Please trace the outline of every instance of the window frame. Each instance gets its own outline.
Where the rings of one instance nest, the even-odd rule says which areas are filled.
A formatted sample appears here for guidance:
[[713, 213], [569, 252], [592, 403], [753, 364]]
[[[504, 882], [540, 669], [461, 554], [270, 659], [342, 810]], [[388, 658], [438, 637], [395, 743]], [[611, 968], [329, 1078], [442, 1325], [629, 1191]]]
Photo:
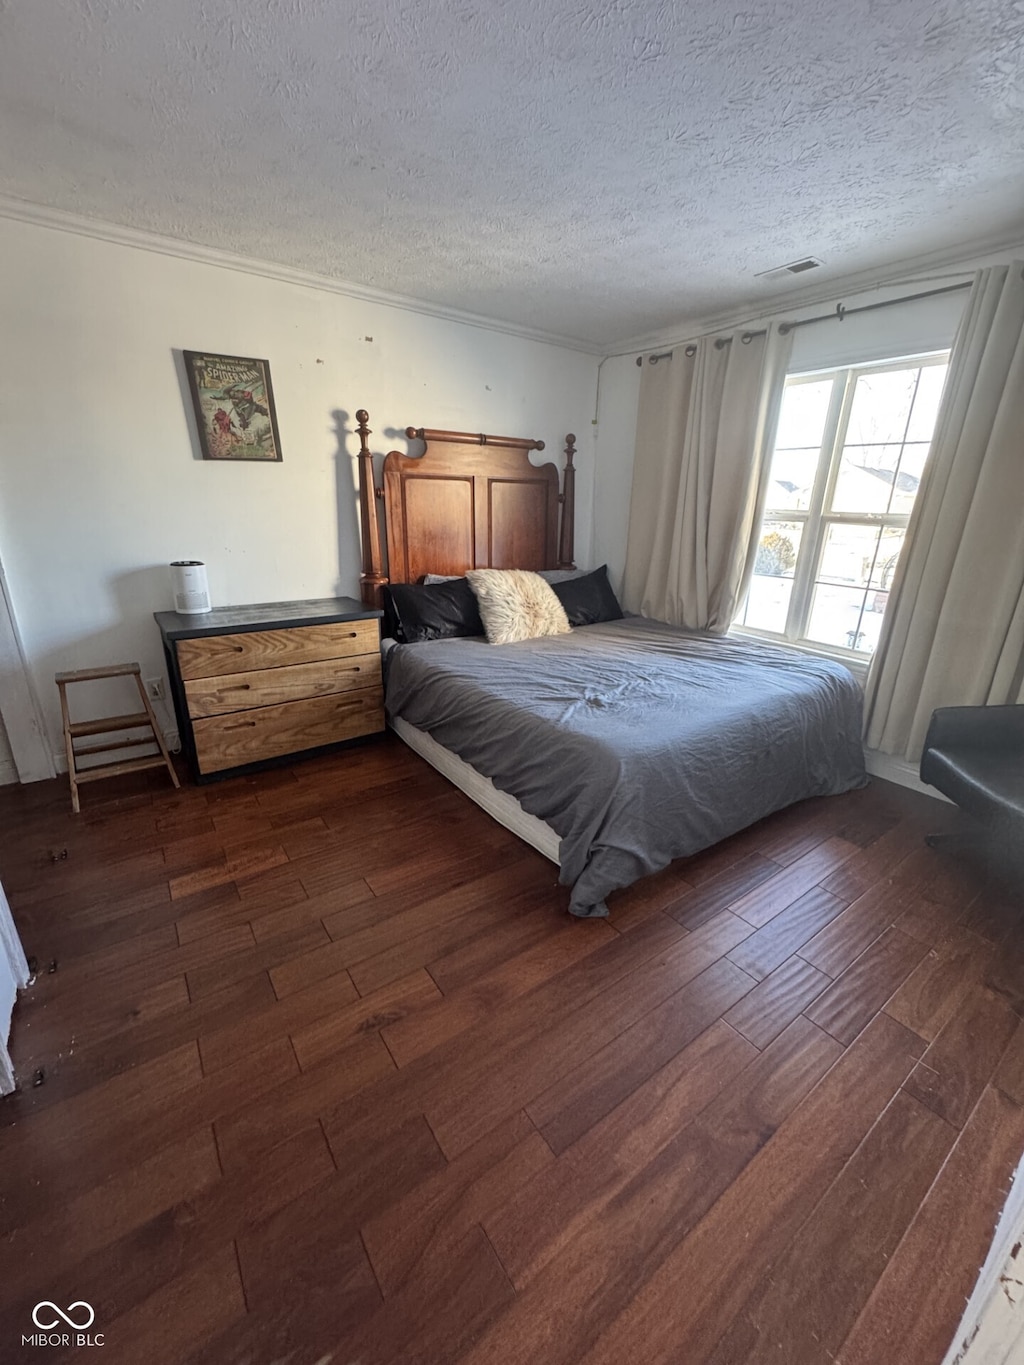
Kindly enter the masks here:
[[[833, 387], [825, 420], [812, 490], [807, 509], [763, 510], [757, 533], [760, 539], [773, 524], [802, 526], [784, 631], [780, 632], [735, 621], [733, 631], [841, 661], [859, 675], [866, 675], [873, 653], [811, 639], [803, 633], [809, 627], [815, 587], [830, 525], [840, 524], [906, 530], [911, 513], [834, 512], [830, 510], [838, 479], [859, 376], [949, 364], [950, 349], [946, 348], [884, 360], [832, 366], [819, 370], [793, 372], [785, 377], [785, 387], [831, 379]], [[907, 445], [906, 436], [913, 413], [912, 402], [901, 444]], [[774, 460], [775, 442], [768, 460]], [[739, 614], [746, 609], [745, 597]]]

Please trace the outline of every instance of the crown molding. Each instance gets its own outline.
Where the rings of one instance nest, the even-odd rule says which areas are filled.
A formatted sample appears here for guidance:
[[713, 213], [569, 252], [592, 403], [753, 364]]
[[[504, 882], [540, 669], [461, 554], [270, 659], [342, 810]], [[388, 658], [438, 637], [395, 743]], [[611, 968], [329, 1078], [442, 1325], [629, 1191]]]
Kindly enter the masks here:
[[85, 216], [0, 194], [0, 217], [121, 246], [239, 272], [438, 319], [596, 356], [604, 353], [605, 347], [577, 338], [552, 333], [382, 290], [188, 241]]
[[790, 293], [778, 292], [744, 306], [634, 335], [618, 342], [599, 344], [576, 337], [552, 333], [348, 281], [82, 215], [0, 194], [0, 218], [234, 271], [467, 326], [595, 356], [610, 357], [677, 344], [714, 331], [724, 331], [782, 318], [795, 312], [834, 302], [837, 297], [906, 286], [910, 275], [929, 270], [945, 270], [967, 276], [978, 257], [1024, 250], [1021, 236], [979, 238], [950, 248], [904, 258], [885, 267], [846, 274]]
[[966, 280], [977, 266], [978, 258], [1024, 251], [1024, 242], [1019, 235], [1003, 235], [976, 239], [951, 248], [904, 258], [878, 269], [847, 274], [789, 293], [776, 293], [760, 301], [748, 303], [745, 307], [703, 316], [693, 320], [631, 337], [616, 345], [615, 354], [621, 355], [679, 344], [716, 331], [726, 331], [790, 317], [795, 313], [877, 290], [903, 288], [914, 282], [911, 277], [926, 271], [945, 270], [953, 283], [958, 276]]

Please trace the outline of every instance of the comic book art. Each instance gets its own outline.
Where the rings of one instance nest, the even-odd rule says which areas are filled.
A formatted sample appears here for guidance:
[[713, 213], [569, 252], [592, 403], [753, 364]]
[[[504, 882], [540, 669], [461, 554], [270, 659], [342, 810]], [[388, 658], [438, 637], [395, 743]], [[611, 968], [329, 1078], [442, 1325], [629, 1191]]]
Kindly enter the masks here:
[[189, 351], [183, 353], [194, 408], [203, 459], [211, 460], [245, 460], [278, 461], [282, 458], [268, 362], [264, 360]]

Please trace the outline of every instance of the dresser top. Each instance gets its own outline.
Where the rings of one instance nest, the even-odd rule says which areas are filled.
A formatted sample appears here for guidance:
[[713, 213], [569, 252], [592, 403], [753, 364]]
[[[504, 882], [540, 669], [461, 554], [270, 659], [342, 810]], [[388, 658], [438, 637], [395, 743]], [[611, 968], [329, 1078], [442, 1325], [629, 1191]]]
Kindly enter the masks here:
[[381, 610], [367, 607], [357, 599], [350, 597], [328, 598], [232, 606], [214, 609], [205, 613], [183, 614], [172, 611], [155, 612], [154, 617], [165, 640], [170, 641], [222, 634], [298, 627], [354, 620], [381, 618]]

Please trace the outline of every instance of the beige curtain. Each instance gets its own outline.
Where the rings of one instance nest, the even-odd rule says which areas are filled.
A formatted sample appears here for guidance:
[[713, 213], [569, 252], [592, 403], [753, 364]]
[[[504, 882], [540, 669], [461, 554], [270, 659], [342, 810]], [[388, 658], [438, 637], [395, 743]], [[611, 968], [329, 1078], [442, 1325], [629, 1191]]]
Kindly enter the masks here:
[[1024, 273], [1019, 263], [978, 272], [954, 347], [935, 434], [867, 685], [866, 742], [870, 747], [917, 762], [932, 709], [943, 705], [1021, 702], [1024, 670]]
[[744, 343], [740, 331], [719, 348], [711, 337], [701, 339], [690, 356], [683, 345], [676, 346], [671, 358], [643, 366], [623, 589], [623, 605], [646, 616], [716, 633], [727, 632], [752, 573], [767, 484], [767, 472], [791, 342], [773, 329]]

